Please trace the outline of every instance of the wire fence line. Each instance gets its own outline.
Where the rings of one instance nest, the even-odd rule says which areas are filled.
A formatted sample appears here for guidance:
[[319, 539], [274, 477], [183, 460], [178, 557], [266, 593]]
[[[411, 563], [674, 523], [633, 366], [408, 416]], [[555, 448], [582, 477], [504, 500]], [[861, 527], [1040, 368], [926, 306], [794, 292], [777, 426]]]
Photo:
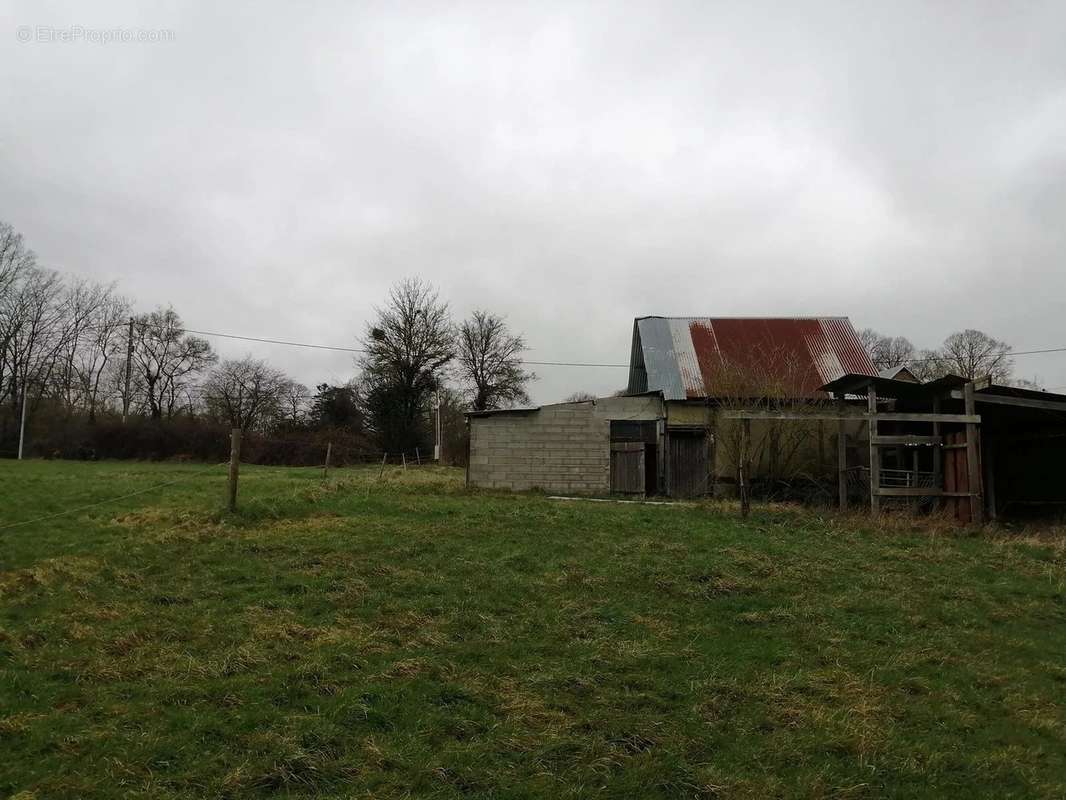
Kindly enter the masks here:
[[158, 483], [148, 487], [80, 506], [22, 521], [0, 525], [0, 531], [33, 524], [73, 514], [148, 493], [183, 482], [223, 466], [227, 466], [228, 462], [218, 463], [168, 481]]
[[[223, 467], [232, 467], [232, 461], [224, 461], [195, 470], [174, 479], [157, 483], [144, 488], [21, 521], [0, 524], [0, 531], [39, 523], [71, 515], [153, 492], [190, 480]], [[409, 467], [432, 466], [435, 462], [432, 458], [423, 457], [420, 448], [412, 452], [362, 451], [348, 452], [343, 455], [348, 465], [354, 461], [353, 455], [360, 457], [356, 464], [383, 467], [391, 465]], [[344, 464], [322, 462], [311, 464], [262, 464], [240, 458], [240, 453], [238, 448], [238, 463], [243, 466], [263, 466], [282, 469], [330, 469], [342, 468]], [[312, 445], [305, 442], [291, 442], [286, 439], [273, 441], [305, 448]], [[327, 442], [325, 447], [317, 445], [318, 449], [334, 453], [331, 443]]]

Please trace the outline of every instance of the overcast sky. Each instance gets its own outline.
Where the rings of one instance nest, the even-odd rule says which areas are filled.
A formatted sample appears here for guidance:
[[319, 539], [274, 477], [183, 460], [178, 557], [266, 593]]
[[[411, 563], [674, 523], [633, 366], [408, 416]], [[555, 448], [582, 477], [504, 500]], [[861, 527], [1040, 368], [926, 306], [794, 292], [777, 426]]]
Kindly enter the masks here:
[[[0, 2], [0, 216], [22, 232], [45, 266], [118, 283], [144, 309], [171, 302], [192, 328], [352, 346], [392, 281], [417, 274], [437, 285], [459, 319], [478, 306], [503, 314], [529, 338], [532, 359], [627, 363], [635, 315], [839, 315], [930, 347], [955, 330], [976, 326], [1022, 350], [1066, 345], [1066, 4], [1062, 3], [528, 3], [84, 3]], [[214, 340], [222, 356], [262, 355], [307, 383], [345, 380], [355, 372], [350, 355]], [[577, 389], [606, 393], [626, 384], [625, 369], [541, 368], [532, 395], [549, 403]], [[1018, 375], [1066, 388], [1066, 353], [1017, 358]], [[89, 42], [112, 28], [170, 32], [162, 42]], [[76, 42], [42, 41], [40, 28], [72, 29], [84, 30]]]

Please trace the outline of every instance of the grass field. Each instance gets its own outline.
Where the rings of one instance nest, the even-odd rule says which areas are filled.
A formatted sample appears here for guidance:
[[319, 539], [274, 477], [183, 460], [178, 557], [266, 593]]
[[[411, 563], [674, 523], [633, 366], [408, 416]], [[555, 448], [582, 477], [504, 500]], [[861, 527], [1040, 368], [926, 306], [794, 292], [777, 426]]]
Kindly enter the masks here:
[[744, 521], [727, 508], [596, 504], [466, 492], [460, 471], [440, 470], [339, 470], [325, 483], [314, 469], [244, 468], [240, 512], [223, 514], [224, 469], [197, 466], [0, 461], [0, 526], [171, 481], [169, 486], [68, 516], [0, 530], [0, 795], [31, 797], [613, 797], [1066, 797], [1066, 545], [1060, 540], [923, 531], [790, 510], [758, 510]]

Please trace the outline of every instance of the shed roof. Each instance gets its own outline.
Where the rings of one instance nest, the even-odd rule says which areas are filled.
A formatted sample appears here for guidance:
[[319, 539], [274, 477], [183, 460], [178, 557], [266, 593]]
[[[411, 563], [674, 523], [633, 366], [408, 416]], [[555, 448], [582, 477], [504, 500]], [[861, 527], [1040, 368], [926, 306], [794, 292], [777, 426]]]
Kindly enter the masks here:
[[848, 373], [877, 374], [848, 317], [741, 318], [645, 317], [635, 319], [631, 360], [629, 391], [661, 390], [667, 400], [675, 400], [757, 393], [770, 386], [774, 393], [797, 397], [818, 395], [821, 386]]

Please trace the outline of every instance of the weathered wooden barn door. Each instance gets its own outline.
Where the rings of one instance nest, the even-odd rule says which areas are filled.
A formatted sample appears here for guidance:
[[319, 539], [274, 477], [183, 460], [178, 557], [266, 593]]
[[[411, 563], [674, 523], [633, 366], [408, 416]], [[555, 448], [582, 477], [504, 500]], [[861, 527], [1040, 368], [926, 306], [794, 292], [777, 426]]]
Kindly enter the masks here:
[[[971, 496], [975, 490], [970, 481], [970, 473], [966, 443], [966, 433], [960, 431], [947, 434], [944, 438], [944, 454], [943, 459], [945, 506], [957, 520], [965, 524], [972, 520]], [[978, 448], [978, 466], [975, 474], [980, 475], [980, 452]], [[980, 439], [976, 439], [979, 445]]]
[[611, 493], [631, 495], [643, 495], [645, 491], [645, 444], [641, 442], [611, 442], [610, 472]]
[[694, 497], [706, 494], [708, 487], [708, 477], [705, 435], [703, 431], [682, 431], [672, 430], [668, 436], [668, 461], [667, 472], [669, 483], [668, 494], [674, 497]]

